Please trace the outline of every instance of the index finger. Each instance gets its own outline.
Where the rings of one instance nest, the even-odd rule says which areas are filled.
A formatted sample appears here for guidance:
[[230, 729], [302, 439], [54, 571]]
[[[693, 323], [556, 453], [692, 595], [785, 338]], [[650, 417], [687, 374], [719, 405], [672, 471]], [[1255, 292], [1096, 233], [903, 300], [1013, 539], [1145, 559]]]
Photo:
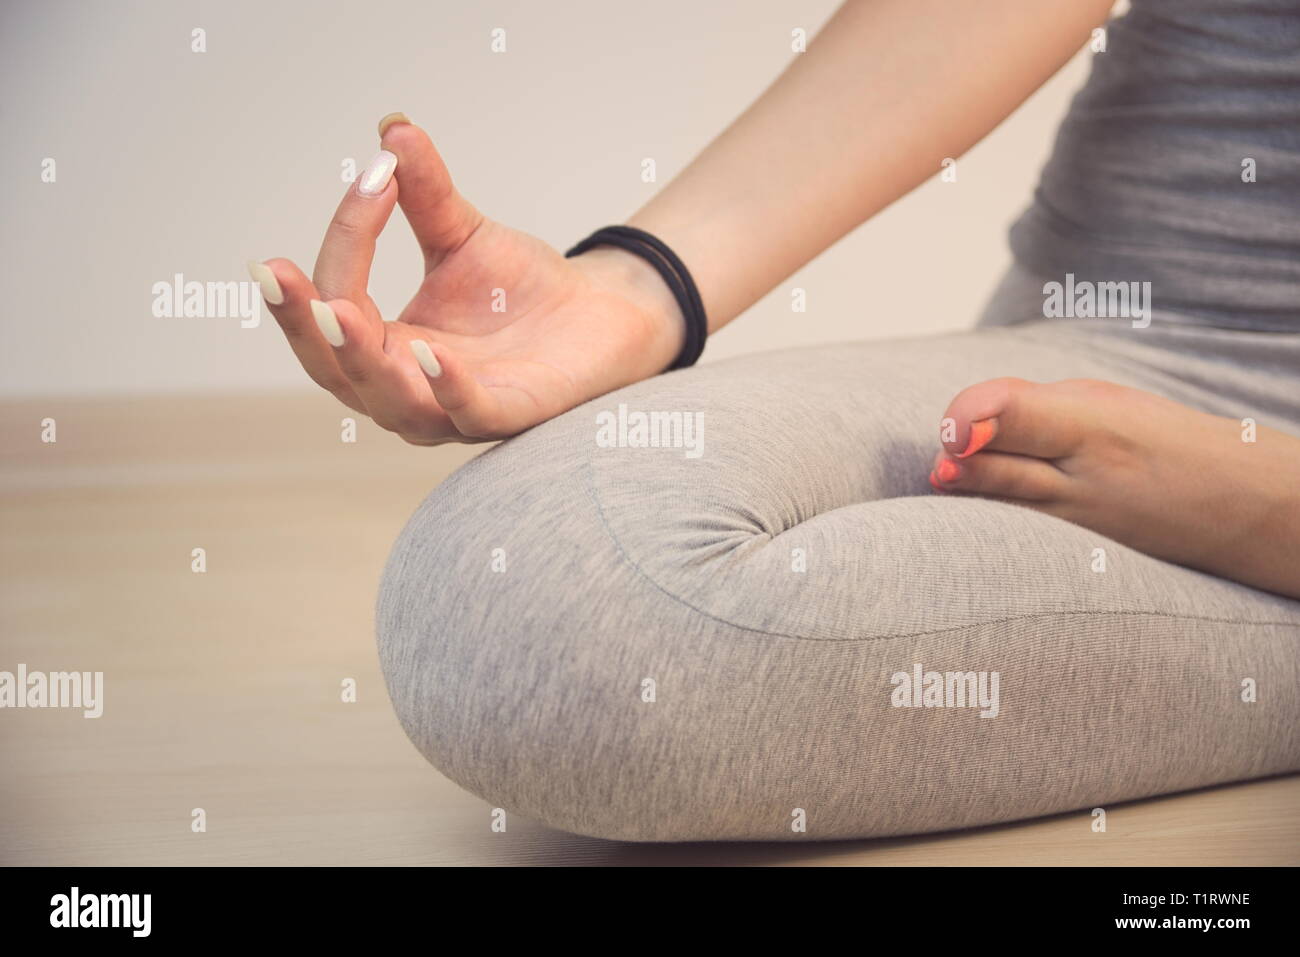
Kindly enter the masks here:
[[316, 263], [313, 280], [323, 299], [346, 298], [356, 302], [365, 302], [369, 275], [377, 239], [387, 222], [397, 201], [398, 185], [393, 175], [398, 161], [396, 154], [386, 150], [380, 150], [348, 189], [329, 224]]

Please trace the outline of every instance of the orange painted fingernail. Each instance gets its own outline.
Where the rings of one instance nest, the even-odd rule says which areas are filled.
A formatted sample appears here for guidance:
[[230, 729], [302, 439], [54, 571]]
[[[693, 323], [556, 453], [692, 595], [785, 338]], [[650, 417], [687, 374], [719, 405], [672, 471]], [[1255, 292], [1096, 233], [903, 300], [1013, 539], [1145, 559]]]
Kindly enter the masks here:
[[956, 480], [961, 475], [961, 469], [959, 465], [951, 460], [947, 459], [943, 459], [938, 464], [934, 471], [940, 482], [948, 483]]
[[975, 421], [971, 424], [969, 441], [966, 449], [956, 457], [960, 458], [969, 457], [987, 446], [996, 433], [996, 418]]
[[929, 475], [929, 482], [934, 490], [938, 492], [943, 492], [945, 491], [938, 482], [933, 468]]

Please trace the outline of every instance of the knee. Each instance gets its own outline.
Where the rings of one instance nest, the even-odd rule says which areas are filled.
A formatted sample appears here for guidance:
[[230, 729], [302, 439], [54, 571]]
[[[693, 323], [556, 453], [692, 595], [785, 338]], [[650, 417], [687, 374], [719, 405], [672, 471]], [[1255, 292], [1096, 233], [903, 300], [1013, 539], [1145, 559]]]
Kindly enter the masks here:
[[658, 836], [651, 808], [668, 799], [656, 785], [655, 736], [646, 734], [646, 716], [638, 709], [645, 654], [661, 624], [645, 606], [645, 587], [603, 528], [582, 460], [591, 444], [590, 416], [577, 423], [555, 422], [479, 456], [433, 491], [412, 517], [394, 545], [383, 576], [377, 609], [379, 653], [390, 697], [405, 731], [424, 756], [448, 778], [497, 807], [556, 828], [610, 839], [645, 840]]
[[[740, 800], [738, 781], [749, 781], [751, 804], [770, 800], [780, 789], [740, 764], [719, 771], [755, 716], [746, 677], [771, 669], [770, 656], [800, 637], [853, 638], [859, 629], [852, 614], [808, 615], [809, 607], [836, 607], [858, 584], [816, 570], [836, 568], [863, 575], [862, 536], [845, 508], [875, 491], [869, 469], [847, 475], [800, 456], [809, 435], [801, 420], [777, 430], [775, 444], [754, 441], [748, 418], [733, 400], [736, 390], [753, 388], [751, 376], [716, 382], [719, 397], [705, 403], [685, 378], [643, 384], [572, 411], [483, 454], [435, 489], [404, 528], [387, 563], [378, 606], [379, 654], [394, 707], [410, 739], [444, 775], [497, 807], [576, 833], [622, 840], [718, 839], [752, 834], [728, 808]], [[623, 401], [631, 408], [703, 412], [707, 425], [702, 456], [681, 448], [614, 448], [599, 443], [600, 414]], [[818, 456], [846, 457], [850, 436], [818, 441]], [[647, 679], [670, 691], [650, 707], [643, 697]], [[797, 574], [807, 553], [813, 574]]]

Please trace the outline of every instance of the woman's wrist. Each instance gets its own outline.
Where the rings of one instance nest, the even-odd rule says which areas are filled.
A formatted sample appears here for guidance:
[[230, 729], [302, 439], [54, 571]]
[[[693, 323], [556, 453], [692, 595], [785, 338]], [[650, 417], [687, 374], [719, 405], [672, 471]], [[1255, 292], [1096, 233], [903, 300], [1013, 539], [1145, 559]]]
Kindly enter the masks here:
[[668, 368], [681, 352], [685, 339], [685, 319], [673, 293], [658, 271], [642, 257], [618, 248], [601, 246], [576, 256], [571, 260], [590, 281], [606, 292], [625, 300], [644, 318], [644, 327], [639, 334], [639, 346], [647, 365], [646, 376], [657, 374]]

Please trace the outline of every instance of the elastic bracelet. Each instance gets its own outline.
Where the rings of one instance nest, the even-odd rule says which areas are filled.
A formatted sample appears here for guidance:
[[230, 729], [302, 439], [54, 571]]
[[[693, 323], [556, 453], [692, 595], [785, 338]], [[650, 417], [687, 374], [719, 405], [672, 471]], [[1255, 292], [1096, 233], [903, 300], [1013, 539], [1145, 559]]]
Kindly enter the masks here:
[[672, 292], [685, 318], [686, 332], [682, 349], [670, 367], [668, 371], [688, 367], [696, 363], [702, 354], [708, 333], [707, 319], [701, 298], [689, 271], [679, 257], [663, 242], [648, 232], [632, 227], [615, 225], [599, 229], [566, 252], [566, 258], [577, 256], [597, 246], [614, 246], [642, 257], [656, 269]]

